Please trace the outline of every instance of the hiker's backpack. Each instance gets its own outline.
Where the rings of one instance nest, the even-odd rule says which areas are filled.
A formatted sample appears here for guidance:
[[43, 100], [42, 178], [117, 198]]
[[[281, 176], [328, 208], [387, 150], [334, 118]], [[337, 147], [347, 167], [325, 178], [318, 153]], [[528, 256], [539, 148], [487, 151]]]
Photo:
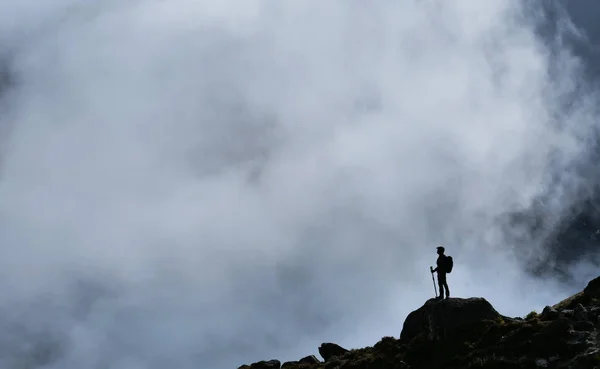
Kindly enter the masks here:
[[451, 272], [453, 268], [453, 258], [450, 256], [446, 256], [445, 260], [446, 268], [446, 273], [451, 273]]

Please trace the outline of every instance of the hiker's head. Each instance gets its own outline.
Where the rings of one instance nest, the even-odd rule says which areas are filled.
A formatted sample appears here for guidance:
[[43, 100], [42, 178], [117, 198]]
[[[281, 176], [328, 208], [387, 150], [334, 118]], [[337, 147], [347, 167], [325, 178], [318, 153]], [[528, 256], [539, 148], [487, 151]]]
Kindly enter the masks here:
[[442, 246], [438, 246], [436, 249], [438, 254], [440, 255], [444, 254], [445, 250], [446, 249]]

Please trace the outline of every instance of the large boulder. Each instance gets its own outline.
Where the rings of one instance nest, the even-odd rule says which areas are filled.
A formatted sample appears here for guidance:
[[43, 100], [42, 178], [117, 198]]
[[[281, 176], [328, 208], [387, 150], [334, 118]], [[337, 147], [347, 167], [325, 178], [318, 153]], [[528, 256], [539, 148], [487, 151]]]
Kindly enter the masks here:
[[489, 321], [497, 322], [501, 321], [502, 317], [493, 307], [488, 301], [482, 298], [470, 298], [466, 299], [458, 298], [450, 298], [443, 300], [437, 300], [433, 299], [429, 300], [420, 308], [410, 313], [404, 323], [400, 339], [408, 341], [418, 336], [421, 336], [430, 340], [451, 339], [455, 338], [462, 333], [476, 334], [479, 327]]
[[334, 357], [341, 357], [346, 354], [348, 350], [334, 343], [323, 343], [318, 349], [319, 353], [323, 358], [326, 361]]
[[553, 307], [549, 306], [545, 306], [540, 316], [540, 320], [545, 321], [550, 321], [554, 320], [559, 317], [559, 312]]

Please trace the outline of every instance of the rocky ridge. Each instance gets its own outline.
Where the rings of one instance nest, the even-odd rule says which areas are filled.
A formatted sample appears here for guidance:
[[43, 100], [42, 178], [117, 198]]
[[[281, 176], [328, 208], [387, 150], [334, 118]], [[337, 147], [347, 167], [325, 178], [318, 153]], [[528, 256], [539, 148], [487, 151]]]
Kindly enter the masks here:
[[600, 277], [590, 281], [584, 290], [552, 306], [546, 306], [540, 314], [533, 312], [523, 318], [506, 317], [497, 312], [489, 302], [482, 298], [452, 298], [445, 300], [428, 300], [424, 305], [407, 316], [399, 338], [385, 337], [372, 347], [348, 350], [333, 343], [324, 343], [318, 349], [323, 361], [312, 355], [296, 361], [282, 363], [277, 360], [264, 361], [238, 367], [242, 369], [457, 369], [479, 368], [500, 369], [564, 369], [600, 369], [600, 341], [597, 336], [600, 329]]

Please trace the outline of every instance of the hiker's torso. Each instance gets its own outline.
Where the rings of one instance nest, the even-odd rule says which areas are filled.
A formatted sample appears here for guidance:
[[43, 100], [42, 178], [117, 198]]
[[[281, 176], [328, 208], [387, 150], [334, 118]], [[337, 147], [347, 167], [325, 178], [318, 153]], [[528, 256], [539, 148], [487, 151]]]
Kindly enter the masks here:
[[445, 266], [446, 259], [445, 261], [446, 257], [445, 255], [439, 255], [439, 256], [436, 262], [437, 266], [437, 273], [440, 274], [446, 274], [446, 264]]

